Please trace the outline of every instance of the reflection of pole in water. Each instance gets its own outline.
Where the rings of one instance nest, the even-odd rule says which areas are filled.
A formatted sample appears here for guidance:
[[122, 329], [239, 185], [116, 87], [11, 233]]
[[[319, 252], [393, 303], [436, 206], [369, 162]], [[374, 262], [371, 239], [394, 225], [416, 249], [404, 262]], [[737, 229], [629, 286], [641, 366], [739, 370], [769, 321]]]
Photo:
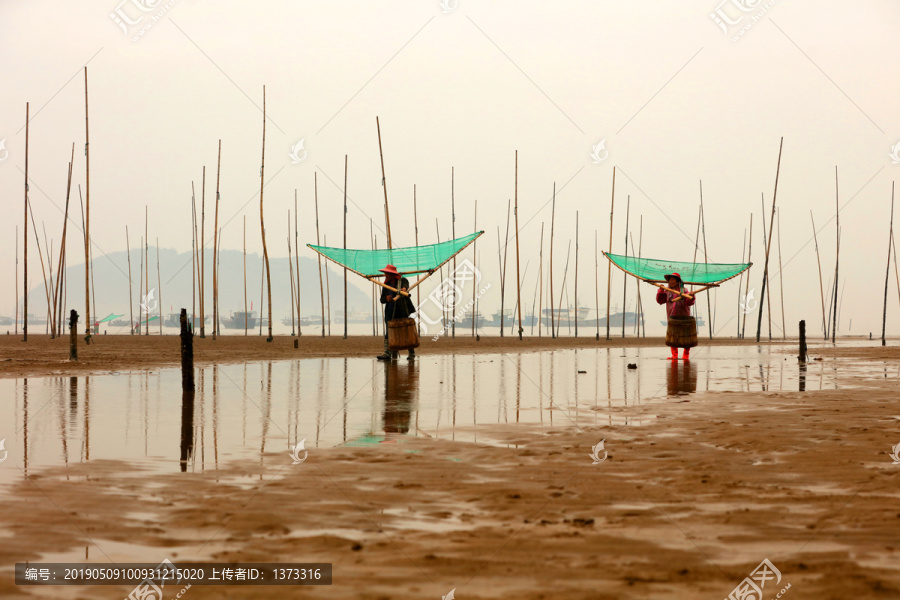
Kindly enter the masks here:
[[456, 354], [451, 355], [451, 369], [452, 373], [451, 386], [451, 396], [452, 400], [451, 404], [452, 408], [452, 437], [451, 439], [455, 441], [456, 425], [456, 413], [457, 409], [456, 390]]
[[86, 375], [85, 380], [84, 425], [85, 437], [84, 436], [85, 443], [85, 460], [90, 461], [90, 428], [89, 424], [90, 420], [90, 377]]
[[28, 424], [29, 420], [28, 415], [28, 411], [27, 378], [23, 378], [23, 446], [24, 468], [24, 474], [27, 478], [28, 460]]
[[[218, 477], [218, 421], [217, 408], [219, 392], [218, 377], [218, 364], [213, 364], [213, 384], [212, 401], [213, 431], [214, 457], [215, 469]], [[214, 336], [215, 334], [216, 328], [214, 324]]]
[[799, 392], [806, 392], [806, 377], [807, 367], [805, 362], [799, 362]]
[[508, 422], [507, 407], [506, 385], [505, 368], [506, 360], [500, 360], [500, 379], [498, 405], [498, 423], [500, 422], [501, 410], [504, 423]]
[[[343, 438], [343, 442], [347, 441], [347, 408], [348, 378], [347, 368], [348, 366], [347, 360], [346, 356], [343, 360]], [[346, 316], [345, 318], [345, 339], [346, 337]], [[345, 274], [345, 287], [346, 285], [346, 272]], [[345, 306], [345, 316], [346, 314], [346, 304]], [[346, 293], [346, 286], [345, 288], [345, 295]]]
[[[263, 414], [260, 457], [260, 465], [262, 468], [265, 451], [266, 440], [271, 417], [271, 396], [272, 374], [272, 362], [268, 360], [266, 375], [266, 389], [263, 397], [265, 408]], [[261, 469], [260, 474], [260, 480], [262, 480], [263, 474]]]
[[520, 423], [521, 383], [521, 353], [517, 353], [517, 372], [516, 395], [516, 423]]
[[[610, 353], [611, 349], [607, 347], [606, 352], [607, 380], [608, 402], [608, 409], [609, 425], [612, 426], [612, 417], [611, 394], [611, 355]], [[607, 324], [609, 324], [609, 319], [607, 319]], [[609, 338], [607, 332], [607, 340]]]

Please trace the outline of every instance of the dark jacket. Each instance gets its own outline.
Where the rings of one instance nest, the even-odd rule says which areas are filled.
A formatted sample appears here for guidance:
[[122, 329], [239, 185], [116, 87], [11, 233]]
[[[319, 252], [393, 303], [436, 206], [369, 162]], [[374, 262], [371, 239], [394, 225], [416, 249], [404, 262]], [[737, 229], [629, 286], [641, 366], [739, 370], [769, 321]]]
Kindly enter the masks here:
[[[412, 314], [416, 312], [414, 305], [410, 297], [399, 294], [382, 287], [381, 291], [380, 302], [385, 305], [385, 321], [402, 318], [407, 318]], [[387, 285], [398, 286], [399, 282], [387, 283]], [[388, 301], [388, 296], [395, 298], [391, 301]]]

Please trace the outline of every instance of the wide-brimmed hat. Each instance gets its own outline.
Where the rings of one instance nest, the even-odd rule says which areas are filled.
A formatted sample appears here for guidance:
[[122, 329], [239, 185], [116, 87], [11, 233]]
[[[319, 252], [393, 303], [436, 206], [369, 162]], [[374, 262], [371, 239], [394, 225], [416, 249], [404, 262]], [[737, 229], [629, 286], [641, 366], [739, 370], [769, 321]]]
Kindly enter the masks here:
[[672, 277], [676, 277], [679, 281], [683, 281], [679, 273], [675, 272], [668, 274], [665, 275], [665, 279], [667, 280]]
[[398, 275], [399, 277], [400, 273], [395, 269], [397, 268], [393, 265], [389, 264], [384, 268], [378, 270], [381, 272], [387, 274]]

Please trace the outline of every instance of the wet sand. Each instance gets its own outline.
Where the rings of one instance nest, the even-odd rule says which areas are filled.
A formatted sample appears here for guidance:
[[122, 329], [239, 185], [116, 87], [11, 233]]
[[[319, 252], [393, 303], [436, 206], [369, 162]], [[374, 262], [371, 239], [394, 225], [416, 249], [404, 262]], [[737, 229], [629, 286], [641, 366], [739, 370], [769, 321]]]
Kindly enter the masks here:
[[[678, 404], [653, 403], [619, 409], [658, 415], [654, 423], [640, 427], [609, 426], [542, 430], [525, 426], [496, 426], [490, 436], [508, 441], [507, 448], [408, 437], [368, 447], [341, 447], [311, 451], [306, 462], [294, 466], [286, 452], [269, 454], [273, 461], [242, 461], [207, 474], [147, 474], [122, 461], [99, 461], [43, 470], [4, 489], [0, 506], [0, 598], [20, 594], [58, 598], [124, 598], [131, 586], [16, 588], [9, 575], [10, 564], [70, 552], [77, 560], [147, 562], [187, 560], [333, 562], [334, 585], [314, 588], [193, 586], [187, 598], [282, 598], [439, 599], [455, 587], [457, 599], [503, 599], [724, 598], [766, 557], [782, 572], [780, 585], [767, 584], [763, 598], [769, 600], [790, 583], [782, 598], [900, 598], [900, 465], [892, 465], [891, 447], [899, 442], [896, 376], [888, 378], [855, 382], [866, 389], [771, 393], [741, 392], [693, 394]], [[866, 348], [890, 366], [900, 367], [900, 348]], [[591, 465], [590, 448], [605, 437], [608, 459]]]
[[[20, 336], [0, 336], [0, 377], [17, 377], [149, 369], [180, 365], [180, 341], [178, 336], [132, 336], [128, 335], [94, 336], [94, 343], [87, 345], [79, 335], [78, 362], [69, 362], [69, 338], [50, 339], [48, 335], [29, 335], [29, 342], [22, 342]], [[382, 352], [384, 339], [367, 336], [351, 336], [345, 340], [338, 336], [326, 337], [305, 335], [299, 338], [276, 336], [270, 344], [261, 336], [222, 336], [214, 341], [211, 336], [194, 338], [194, 360], [196, 365], [218, 363], [222, 364], [297, 358], [374, 356]], [[455, 338], [443, 337], [436, 340], [423, 335], [417, 354], [426, 354], [522, 352], [587, 347], [664, 347], [664, 338], [614, 337], [608, 342], [602, 332], [600, 340], [595, 340], [594, 334], [577, 338], [526, 337], [521, 341], [514, 337], [481, 337], [478, 341], [466, 333]], [[723, 338], [701, 341], [701, 345], [726, 345], [745, 344], [754, 345], [756, 341]], [[796, 347], [796, 341], [773, 340], [772, 345], [792, 344]], [[292, 346], [296, 338], [299, 343], [296, 349]]]

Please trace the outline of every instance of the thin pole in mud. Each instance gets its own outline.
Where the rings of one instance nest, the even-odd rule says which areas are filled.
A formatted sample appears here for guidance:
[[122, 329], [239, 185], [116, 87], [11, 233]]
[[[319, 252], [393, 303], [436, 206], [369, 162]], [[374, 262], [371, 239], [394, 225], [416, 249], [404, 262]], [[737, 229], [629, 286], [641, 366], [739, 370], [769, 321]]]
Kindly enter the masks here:
[[[508, 199], [508, 206], [506, 228], [506, 233], [504, 239], [504, 243], [502, 248], [503, 252], [503, 261], [501, 269], [501, 300], [500, 323], [500, 334], [502, 338], [504, 335], [504, 329], [505, 285], [507, 269], [506, 268], [506, 260], [508, 251], [510, 212], [510, 202]], [[498, 240], [498, 252], [499, 250], [499, 238]], [[498, 239], [499, 237], [499, 227], [498, 229]]]
[[[330, 327], [332, 314], [330, 308], [330, 274], [326, 263], [326, 281], [327, 303], [328, 327], [328, 336], [331, 337], [331, 329]], [[324, 243], [327, 245], [327, 236], [323, 236]]]
[[221, 138], [218, 144], [217, 172], [216, 181], [216, 194], [215, 199], [214, 224], [213, 273], [213, 322], [212, 326], [213, 336], [213, 340], [217, 340], [219, 318], [218, 307], [218, 242], [219, 238], [218, 219], [220, 192], [221, 147]]
[[806, 325], [804, 320], [799, 320], [799, 354], [798, 359], [801, 363], [805, 363], [807, 359]]
[[900, 299], [900, 274], [898, 274], [897, 258], [896, 251], [896, 244], [892, 235], [893, 259], [895, 274], [895, 282], [897, 283], [898, 295], [898, 299]]
[[146, 302], [146, 311], [147, 317], [145, 327], [145, 335], [149, 337], [150, 308], [149, 273], [149, 253], [148, 220], [148, 206], [145, 204], [145, 227], [144, 250], [144, 259], [146, 264], [144, 272], [145, 280], [145, 291], [147, 295]]
[[574, 336], [578, 338], [578, 272], [579, 244], [579, 211], [576, 210], [576, 232], [575, 243], [576, 247], [575, 262], [575, 277], [574, 275], [575, 285], [574, 296], [575, 300], [574, 305], [575, 305], [574, 322]]
[[[646, 333], [642, 307], [642, 302], [640, 288], [640, 280], [636, 280], [638, 303], [638, 318], [635, 320], [639, 322], [639, 329], [638, 336], [643, 332], [643, 337], [646, 337]], [[640, 217], [639, 233], [638, 256], [639, 260], [642, 255], [642, 214]], [[632, 244], [633, 246], [633, 239]]]
[[[623, 296], [622, 319], [622, 338], [625, 338], [625, 321], [627, 290], [627, 277], [623, 277]], [[630, 195], [627, 196], [626, 211], [625, 242], [625, 249], [624, 254], [627, 259], [628, 253], [628, 236], [630, 212]]]
[[549, 270], [549, 288], [550, 310], [550, 317], [549, 321], [551, 332], [551, 338], [556, 338], [555, 322], [553, 284], [553, 244], [555, 228], [555, 206], [556, 184], [554, 181], [553, 188], [551, 220], [550, 245]]
[[[322, 329], [321, 336], [325, 337], [325, 304], [322, 271], [322, 264], [321, 255], [317, 252], [318, 260], [318, 268], [320, 288], [321, 310], [321, 321]], [[317, 240], [317, 245], [320, 245], [319, 237], [320, 233], [317, 194], [317, 172], [314, 172], [314, 191], [315, 213]]]
[[300, 311], [301, 307], [300, 294], [300, 283], [299, 256], [298, 212], [298, 199], [297, 197], [298, 191], [295, 187], [295, 200], [294, 223], [294, 237], [295, 271], [296, 285], [295, 285], [297, 296], [296, 295], [297, 335], [298, 337], [302, 336]]
[[894, 190], [894, 183], [892, 183], [892, 192], [891, 213], [890, 222], [887, 264], [885, 281], [884, 302], [883, 316], [882, 339], [881, 337], [882, 346], [886, 346], [886, 319], [887, 301], [889, 278], [891, 258], [891, 253], [893, 234], [893, 228]]
[[[610, 314], [611, 292], [611, 261], [609, 261], [608, 268], [608, 282], [607, 287], [608, 291], [607, 298], [607, 316], [606, 339], [610, 341]], [[610, 237], [609, 241], [608, 252], [611, 252], [612, 248], [613, 228], [614, 205], [615, 191], [615, 181], [616, 169], [615, 165], [613, 171], [612, 190], [610, 220]]]
[[569, 263], [569, 259], [571, 247], [571, 238], [567, 247], [567, 254], [566, 261], [564, 269], [564, 276], [560, 293], [559, 307], [557, 315], [556, 330], [557, 336], [559, 331], [559, 321], [561, 318], [562, 309], [563, 305], [563, 295], [565, 291], [567, 272]]
[[838, 168], [836, 165], [835, 170], [836, 202], [836, 258], [834, 284], [834, 299], [833, 322], [831, 330], [832, 336], [832, 343], [835, 343], [836, 337], [838, 296], [837, 292], [839, 279], [838, 278], [840, 234], [839, 215], [839, 199], [838, 176]]
[[77, 352], [77, 330], [78, 314], [73, 308], [70, 312], [69, 322], [70, 338], [70, 345], [69, 360], [74, 361], [78, 361]]
[[[455, 239], [455, 168], [451, 165], [451, 239]], [[455, 328], [456, 320], [454, 317], [451, 322], [451, 337], [455, 339]], [[455, 273], [457, 266], [456, 257], [454, 254], [453, 261], [453, 272]]]
[[291, 333], [292, 338], [295, 334], [295, 289], [293, 271], [293, 263], [291, 259], [291, 255], [292, 251], [291, 246], [291, 212], [288, 208], [288, 234], [287, 238], [288, 250], [288, 256], [289, 272], [291, 295], [291, 324], [292, 328]]
[[[345, 155], [345, 171], [343, 197], [343, 245], [345, 252], [347, 247], [347, 190], [348, 168], [348, 155]], [[344, 297], [343, 301], [344, 323], [343, 339], [347, 339], [348, 329], [347, 293], [347, 269], [344, 267]]]
[[202, 174], [201, 195], [201, 215], [200, 238], [199, 242], [200, 246], [200, 256], [199, 267], [200, 271], [199, 290], [200, 316], [200, 337], [205, 339], [205, 166], [203, 166]]
[[[765, 244], [767, 238], [765, 219], [766, 215], [764, 199], [764, 194], [761, 194], [761, 205], [763, 217], [762, 219], [763, 231], [763, 239]], [[768, 313], [769, 333], [769, 338], [771, 341], [771, 293], [765, 298], [766, 308]], [[760, 299], [760, 304], [763, 304], [763, 298]], [[768, 282], [767, 274], [764, 281]]]
[[246, 259], [246, 214], [243, 217], [243, 272], [244, 294], [244, 299], [245, 331], [245, 336], [248, 336], [248, 331], [249, 319], [247, 301], [247, 282]]
[[263, 312], [262, 308], [264, 299], [264, 293], [265, 273], [266, 269], [265, 260], [262, 256], [261, 259], [261, 280], [260, 303], [259, 305], [260, 309], [260, 315], [258, 320], [259, 324], [259, 336], [262, 336]]
[[28, 255], [27, 251], [28, 247], [28, 208], [29, 210], [28, 195], [29, 188], [28, 181], [28, 159], [30, 112], [29, 103], [26, 103], [26, 119], [25, 166], [24, 199], [24, 239], [23, 243], [24, 253], [23, 312], [23, 328], [24, 342], [28, 341], [27, 332], [28, 298]]
[[[162, 323], [163, 319], [162, 317], [163, 313], [163, 304], [161, 298], [161, 280], [160, 271], [159, 248], [159, 241], [157, 237], [156, 242], [157, 265], [158, 287], [158, 295], [159, 317], [159, 327], [160, 335], [164, 334], [163, 333]], [[93, 296], [96, 298], [96, 295]]]
[[88, 77], [87, 68], [85, 65], [84, 70], [85, 94], [85, 147], [86, 169], [85, 192], [85, 221], [84, 230], [85, 252], [85, 294], [86, 304], [85, 321], [86, 343], [90, 345], [91, 339], [90, 296], [90, 269], [91, 265], [90, 254], [90, 206], [89, 202], [90, 198], [89, 157], [89, 129], [88, 96]]
[[261, 183], [260, 190], [260, 220], [264, 261], [266, 265], [266, 275], [268, 310], [268, 333], [267, 342], [273, 342], [273, 332], [272, 334], [273, 322], [271, 288], [271, 275], [266, 243], [264, 222], [263, 207], [264, 173], [266, 125], [266, 110], [265, 87], [263, 85], [263, 121], [262, 150], [260, 176]]
[[517, 150], [515, 156], [515, 208], [514, 212], [515, 224], [516, 246], [517, 278], [517, 298], [518, 320], [518, 337], [521, 342], [523, 332], [521, 310], [521, 287], [520, 264], [519, 239], [518, 214], [517, 192], [518, 188], [518, 167]]
[[[143, 289], [144, 281], [144, 239], [141, 235], [139, 248], [140, 254], [140, 267], [141, 269], [139, 277], [139, 295], [142, 299], [141, 307], [142, 307], [141, 313], [143, 313], [143, 307], [146, 303], [145, 296], [145, 290]], [[141, 324], [140, 320], [141, 316], [140, 313], [137, 323], [132, 323], [132, 331], [137, 331], [137, 335], [141, 336]]]
[[[763, 307], [762, 306], [762, 301], [765, 294], [768, 272], [768, 265], [771, 242], [771, 235], [772, 223], [770, 223], [769, 235], [766, 250], [764, 272], [758, 317], [758, 323], [756, 340], [758, 344], [760, 340]], [[775, 204], [776, 206], [778, 181], [780, 173], [780, 166], [783, 144], [783, 136], [780, 143], [773, 198], [771, 219], [774, 220]]]
[[819, 278], [820, 288], [820, 294], [822, 313], [822, 324], [825, 337], [827, 340], [827, 325], [825, 307], [823, 284], [822, 277], [820, 256], [817, 241], [816, 230], [812, 210], [810, 210], [810, 214], [814, 237], [814, 241], [816, 252]]
[[598, 232], [595, 228], [595, 301], [596, 323], [596, 331], [595, 340], [599, 341], [599, 300], [598, 265]]
[[386, 179], [381, 138], [379, 117], [376, 115], [376, 125], [378, 134], [379, 150], [382, 175], [382, 185], [384, 193], [385, 205], [386, 232], [387, 238], [387, 248], [392, 250], [392, 243], [388, 203], [388, 195], [386, 185]]
[[[702, 187], [702, 180], [700, 180], [700, 210], [702, 226], [702, 233], [704, 245], [704, 264], [708, 264], [707, 244], [705, 232], [705, 214], [703, 202]], [[711, 293], [707, 293], [708, 309], [708, 320], [709, 318], [708, 330], [710, 339], [713, 339], [714, 321], [714, 314], [712, 310], [711, 299]]]
[[[746, 319], [748, 312], [747, 308], [750, 280], [749, 270], [747, 274], [744, 299], [745, 304], [740, 337], [745, 338]], [[747, 262], [752, 263], [752, 241], [753, 237], [752, 235], [753, 215], [751, 211], [750, 218], [750, 223], [748, 247]]]
[[[373, 337], [377, 337], [377, 332], [376, 325], [377, 321], [376, 300], [376, 286], [373, 282], [371, 285], [372, 293], [372, 319]], [[373, 220], [370, 216], [370, 246], [373, 251], [375, 249], [373, 227]], [[414, 213], [415, 211], [415, 191], [414, 193]], [[420, 329], [418, 333], [421, 333]], [[417, 237], [417, 230], [416, 235]]]
[[[417, 212], [417, 208], [416, 185], [414, 184], [413, 196], [414, 212], [414, 223], [415, 243], [418, 248], [418, 235]], [[373, 283], [373, 335], [375, 335], [375, 286]], [[421, 307], [420, 294], [421, 290], [417, 287], [417, 297], [416, 306]], [[421, 321], [417, 319], [417, 332], [421, 334]], [[372, 226], [370, 218], [370, 236]], [[477, 213], [477, 200], [476, 202], [476, 215]]]
[[542, 302], [544, 290], [543, 289], [543, 262], [542, 258], [543, 246], [544, 222], [542, 222], [539, 255], [539, 260], [540, 264], [539, 271], [539, 283], [537, 297], [538, 295], [538, 313], [537, 317], [538, 321], [538, 336], [542, 338]]
[[193, 228], [192, 235], [192, 312], [191, 319], [192, 333], [196, 329], [197, 317], [196, 305], [197, 299], [197, 282], [199, 279], [199, 271], [200, 265], [198, 259], [197, 233], [198, 234], [194, 183], [192, 180], [192, 224]]
[[[475, 280], [473, 275], [473, 306], [472, 327], [472, 336], [476, 337], [476, 322], [478, 317], [477, 304], [477, 287], [474, 283]], [[476, 252], [477, 246], [477, 237], [473, 244], [473, 268], [477, 268], [476, 265], [477, 256]], [[476, 198], [474, 209], [474, 231], [477, 231], [477, 200]]]
[[[742, 271], [739, 281], [737, 290], [738, 292], [738, 317], [736, 325], [737, 326], [736, 337], [739, 340], [741, 336], [741, 325], [740, 321], [741, 305], [741, 289], [743, 285], [744, 274]], [[745, 228], [744, 237], [742, 244], [742, 255], [741, 262], [743, 265], [746, 257], [747, 235], [747, 231]]]
[[127, 254], [129, 274], [129, 312], [131, 327], [131, 332], [132, 336], [134, 332], [133, 327], [134, 322], [133, 315], [132, 273], [130, 257], [130, 246], [128, 228], [126, 224], [126, 243], [128, 252]]
[[57, 276], [53, 302], [54, 306], [53, 315], [54, 323], [57, 323], [58, 316], [57, 332], [60, 337], [62, 336], [62, 308], [61, 304], [62, 296], [62, 291], [63, 265], [65, 261], [66, 240], [67, 234], [68, 213], [74, 158], [74, 143], [73, 141], [70, 160], [68, 170], [66, 200], [66, 204], [64, 212], [64, 223], [61, 240], [59, 257], [57, 267]]
[[786, 331], [785, 312], [783, 292], [783, 274], [782, 259], [780, 239], [780, 211], [777, 216], [778, 234], [777, 238], [778, 240], [779, 274], [779, 279], [782, 319], [782, 327], [783, 339], [786, 339]]

